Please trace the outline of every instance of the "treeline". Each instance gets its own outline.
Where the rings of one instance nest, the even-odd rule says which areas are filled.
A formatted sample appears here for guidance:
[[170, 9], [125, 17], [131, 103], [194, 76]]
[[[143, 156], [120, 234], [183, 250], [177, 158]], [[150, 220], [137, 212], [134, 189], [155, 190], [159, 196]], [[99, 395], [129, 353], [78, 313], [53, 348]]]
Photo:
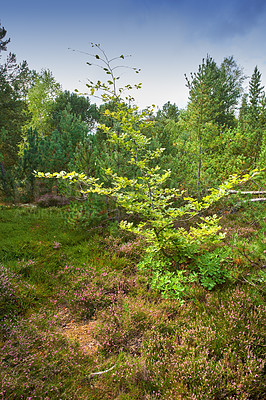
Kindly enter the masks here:
[[[18, 63], [14, 54], [9, 54], [0, 65], [0, 189], [2, 198], [14, 202], [26, 202], [34, 200], [43, 193], [52, 191], [52, 182], [37, 183], [33, 171], [38, 170], [46, 172], [69, 171], [83, 172], [89, 176], [96, 177], [105, 182], [109, 177], [102, 173], [103, 169], [110, 168], [118, 174], [122, 172], [131, 178], [135, 172], [128, 162], [128, 155], [125, 149], [109, 141], [105, 130], [101, 129], [101, 123], [120, 131], [106, 110], [115, 111], [117, 106], [114, 101], [106, 102], [99, 106], [94, 105], [89, 98], [62, 89], [49, 70], [31, 71], [26, 61]], [[218, 185], [231, 174], [241, 174], [258, 167], [263, 168], [266, 164], [266, 99], [260, 72], [256, 66], [248, 84], [248, 91], [243, 90], [248, 79], [232, 57], [227, 57], [219, 66], [209, 55], [202, 62], [196, 72], [185, 77], [190, 92], [186, 109], [179, 109], [176, 104], [166, 103], [158, 112], [148, 111], [147, 117], [152, 124], [143, 124], [142, 133], [148, 137], [151, 151], [157, 148], [164, 148], [162, 155], [158, 161], [161, 171], [170, 169], [169, 186], [173, 188], [182, 188], [195, 195], [205, 194], [209, 188]], [[6, 37], [7, 31], [0, 25], [0, 57], [7, 49], [9, 41]], [[63, 184], [59, 184], [55, 190], [63, 190]]]

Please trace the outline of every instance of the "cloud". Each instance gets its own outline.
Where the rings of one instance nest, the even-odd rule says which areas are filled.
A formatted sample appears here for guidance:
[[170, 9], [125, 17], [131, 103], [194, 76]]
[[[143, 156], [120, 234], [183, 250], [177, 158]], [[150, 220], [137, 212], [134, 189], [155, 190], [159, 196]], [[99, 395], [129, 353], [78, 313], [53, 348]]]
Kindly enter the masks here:
[[[171, 22], [177, 26], [181, 22], [185, 27], [187, 35], [193, 39], [202, 36], [218, 41], [237, 36], [247, 34], [263, 20], [266, 22], [266, 0], [224, 0], [220, 2], [212, 0], [134, 0], [135, 8], [134, 14], [140, 16], [141, 14], [143, 19], [151, 17], [162, 20], [171, 18]], [[133, 3], [131, 0], [126, 0], [127, 7], [132, 7]]]
[[247, 0], [236, 0], [227, 4], [224, 9], [219, 10], [220, 17], [217, 25], [212, 27], [212, 33], [216, 39], [225, 39], [235, 37], [235, 36], [246, 35], [252, 31], [266, 16], [266, 4], [265, 0], [255, 0], [251, 1]]
[[193, 10], [191, 21], [188, 13], [187, 17], [189, 26], [194, 21], [195, 31], [199, 34], [207, 37], [214, 41], [220, 41], [242, 35], [246, 35], [262, 21], [266, 19], [266, 4], [265, 0], [224, 0], [223, 2], [201, 1], [192, 0], [187, 2], [189, 3]]

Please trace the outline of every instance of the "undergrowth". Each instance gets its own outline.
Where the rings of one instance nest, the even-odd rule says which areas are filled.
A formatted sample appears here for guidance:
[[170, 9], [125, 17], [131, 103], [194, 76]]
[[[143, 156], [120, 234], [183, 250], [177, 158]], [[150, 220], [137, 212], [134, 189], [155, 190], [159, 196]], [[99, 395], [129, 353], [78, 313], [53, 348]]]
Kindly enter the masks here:
[[[139, 266], [145, 246], [145, 240], [118, 231], [116, 227], [73, 229], [64, 224], [64, 211], [57, 208], [1, 208], [0, 213], [0, 259], [0, 353], [1, 399], [89, 399], [146, 400], [157, 399], [174, 400], [178, 399], [205, 400], [233, 399], [238, 400], [263, 400], [266, 396], [264, 365], [265, 339], [264, 333], [265, 309], [264, 296], [266, 256], [266, 231], [265, 206], [260, 205], [231, 214], [227, 212], [221, 220], [222, 228], [228, 232], [223, 241], [216, 249], [206, 248], [199, 254], [198, 265], [188, 262], [179, 266], [181, 278], [176, 282], [183, 299], [167, 298], [155, 283], [152, 267], [141, 270]], [[94, 326], [83, 339], [96, 344], [90, 353], [84, 352], [79, 340], [71, 338], [65, 334], [72, 323], [79, 327]], [[187, 282], [185, 272], [188, 268], [195, 278]], [[58, 315], [68, 309], [67, 318], [63, 323]], [[95, 376], [94, 372], [104, 372]]]

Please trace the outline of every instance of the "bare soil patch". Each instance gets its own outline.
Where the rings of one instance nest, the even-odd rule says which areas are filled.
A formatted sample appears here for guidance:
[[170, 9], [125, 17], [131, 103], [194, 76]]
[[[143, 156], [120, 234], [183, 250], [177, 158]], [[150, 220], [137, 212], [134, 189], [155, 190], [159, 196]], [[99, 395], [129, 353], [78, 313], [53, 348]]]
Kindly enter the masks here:
[[91, 355], [95, 354], [98, 350], [99, 346], [99, 342], [95, 339], [94, 340], [93, 333], [97, 321], [91, 320], [85, 323], [77, 323], [72, 317], [70, 313], [68, 308], [64, 307], [58, 312], [55, 316], [59, 323], [60, 329], [59, 327], [59, 332], [68, 339], [79, 343], [80, 347], [86, 355]]

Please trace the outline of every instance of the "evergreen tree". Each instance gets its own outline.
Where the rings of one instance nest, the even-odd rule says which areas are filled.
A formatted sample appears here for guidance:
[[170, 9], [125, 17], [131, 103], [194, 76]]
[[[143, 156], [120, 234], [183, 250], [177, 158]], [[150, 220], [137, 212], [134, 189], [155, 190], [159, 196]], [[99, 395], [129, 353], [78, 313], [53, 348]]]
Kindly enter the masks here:
[[251, 125], [253, 129], [257, 128], [259, 124], [259, 118], [261, 109], [261, 105], [260, 103], [262, 98], [263, 92], [264, 87], [261, 84], [261, 74], [257, 66], [256, 66], [252, 75], [251, 79], [249, 83], [249, 110], [248, 114], [249, 114], [250, 125]]
[[235, 112], [237, 108], [239, 100], [243, 91], [243, 83], [246, 78], [243, 73], [242, 68], [238, 66], [232, 55], [231, 57], [225, 57], [219, 69], [219, 78], [217, 83], [214, 82], [214, 88], [215, 86], [217, 91], [217, 95], [219, 98], [219, 110], [218, 117], [216, 121], [220, 126], [225, 126], [230, 128], [236, 126]]
[[197, 73], [191, 75], [191, 82], [186, 76], [187, 84], [189, 91], [189, 101], [187, 110], [186, 119], [182, 119], [184, 129], [188, 131], [193, 142], [195, 150], [195, 156], [197, 160], [197, 190], [199, 195], [201, 190], [202, 178], [203, 157], [206, 149], [203, 142], [204, 140], [206, 143], [206, 137], [210, 128], [210, 124], [215, 123], [218, 116], [219, 98], [214, 97], [214, 91], [213, 89], [214, 83], [218, 78], [218, 69], [216, 64], [212, 58], [207, 57], [206, 61], [204, 60]]
[[57, 129], [60, 122], [61, 116], [63, 111], [67, 109], [70, 114], [74, 115], [79, 118], [87, 124], [89, 131], [93, 130], [95, 125], [96, 120], [99, 118], [99, 114], [97, 108], [95, 104], [91, 104], [89, 98], [72, 93], [68, 91], [64, 91], [57, 96], [52, 106], [51, 113], [51, 125], [53, 130]]
[[243, 152], [247, 152], [250, 160], [250, 166], [254, 168], [257, 163], [261, 149], [263, 137], [263, 132], [265, 128], [265, 101], [264, 97], [265, 95], [263, 90], [264, 88], [261, 83], [261, 74], [257, 66], [256, 66], [250, 80], [249, 85], [248, 101], [247, 119], [247, 123], [248, 127], [246, 132], [244, 132], [247, 140], [247, 144]]
[[58, 128], [49, 135], [40, 139], [39, 150], [42, 160], [41, 165], [45, 170], [54, 171], [68, 170], [68, 165], [73, 157], [78, 144], [84, 142], [85, 139], [88, 133], [88, 128], [85, 122], [81, 121], [79, 118], [65, 110], [62, 113]]
[[163, 105], [162, 109], [159, 110], [156, 115], [156, 120], [159, 121], [171, 120], [175, 122], [177, 122], [179, 117], [179, 110], [176, 104], [171, 104], [169, 100], [168, 102]]
[[[27, 119], [26, 114], [27, 109], [24, 96], [26, 83], [31, 74], [27, 64], [25, 61], [18, 65], [15, 54], [10, 53], [3, 64], [0, 64], [0, 186], [4, 192], [5, 196], [12, 196], [15, 171], [16, 165], [18, 161], [18, 145], [21, 139], [21, 130]], [[0, 52], [6, 50], [6, 46], [10, 40], [3, 41], [3, 39], [0, 44]], [[0, 36], [3, 38], [7, 32], [0, 28]]]
[[246, 93], [242, 96], [241, 105], [239, 110], [238, 125], [239, 129], [242, 131], [246, 131], [248, 126], [248, 112], [249, 108], [248, 103], [248, 94]]
[[263, 92], [260, 101], [260, 110], [259, 121], [259, 125], [264, 131], [266, 128], [266, 97], [265, 92]]
[[29, 184], [29, 189], [26, 191], [29, 196], [30, 201], [34, 200], [35, 194], [35, 182], [36, 180], [33, 171], [38, 169], [42, 164], [42, 156], [39, 149], [40, 145], [40, 140], [39, 135], [36, 129], [29, 128], [27, 132], [27, 140], [20, 158], [19, 162], [20, 178], [25, 190]]
[[179, 126], [179, 137], [184, 137], [189, 136], [189, 144], [188, 149], [187, 162], [193, 165], [194, 172], [193, 175], [196, 176], [198, 196], [207, 187], [213, 184], [213, 180], [220, 174], [217, 169], [217, 165], [214, 161], [216, 155], [222, 154], [225, 144], [224, 136], [227, 129], [234, 127], [236, 123], [236, 119], [234, 114], [242, 89], [243, 75], [242, 71], [237, 65], [233, 57], [225, 58], [220, 67], [216, 63], [209, 55], [203, 60], [196, 73], [191, 73], [189, 79], [186, 75], [186, 82], [189, 89], [189, 100], [186, 112], [180, 117]]
[[4, 40], [5, 37], [7, 32], [4, 27], [1, 27], [1, 22], [0, 25], [0, 54], [2, 50], [3, 51], [6, 51], [7, 49], [7, 45], [10, 41], [10, 39]]
[[204, 93], [205, 101], [209, 103], [208, 108], [208, 120], [222, 127], [223, 126], [231, 127], [235, 125], [235, 118], [234, 113], [242, 91], [242, 83], [245, 78], [243, 75], [241, 68], [238, 67], [233, 57], [225, 58], [219, 67], [213, 59], [208, 55], [206, 59], [203, 59], [202, 63], [196, 73], [191, 73], [190, 79], [185, 75], [188, 89], [189, 87], [189, 102], [192, 102], [195, 97], [195, 91]]

